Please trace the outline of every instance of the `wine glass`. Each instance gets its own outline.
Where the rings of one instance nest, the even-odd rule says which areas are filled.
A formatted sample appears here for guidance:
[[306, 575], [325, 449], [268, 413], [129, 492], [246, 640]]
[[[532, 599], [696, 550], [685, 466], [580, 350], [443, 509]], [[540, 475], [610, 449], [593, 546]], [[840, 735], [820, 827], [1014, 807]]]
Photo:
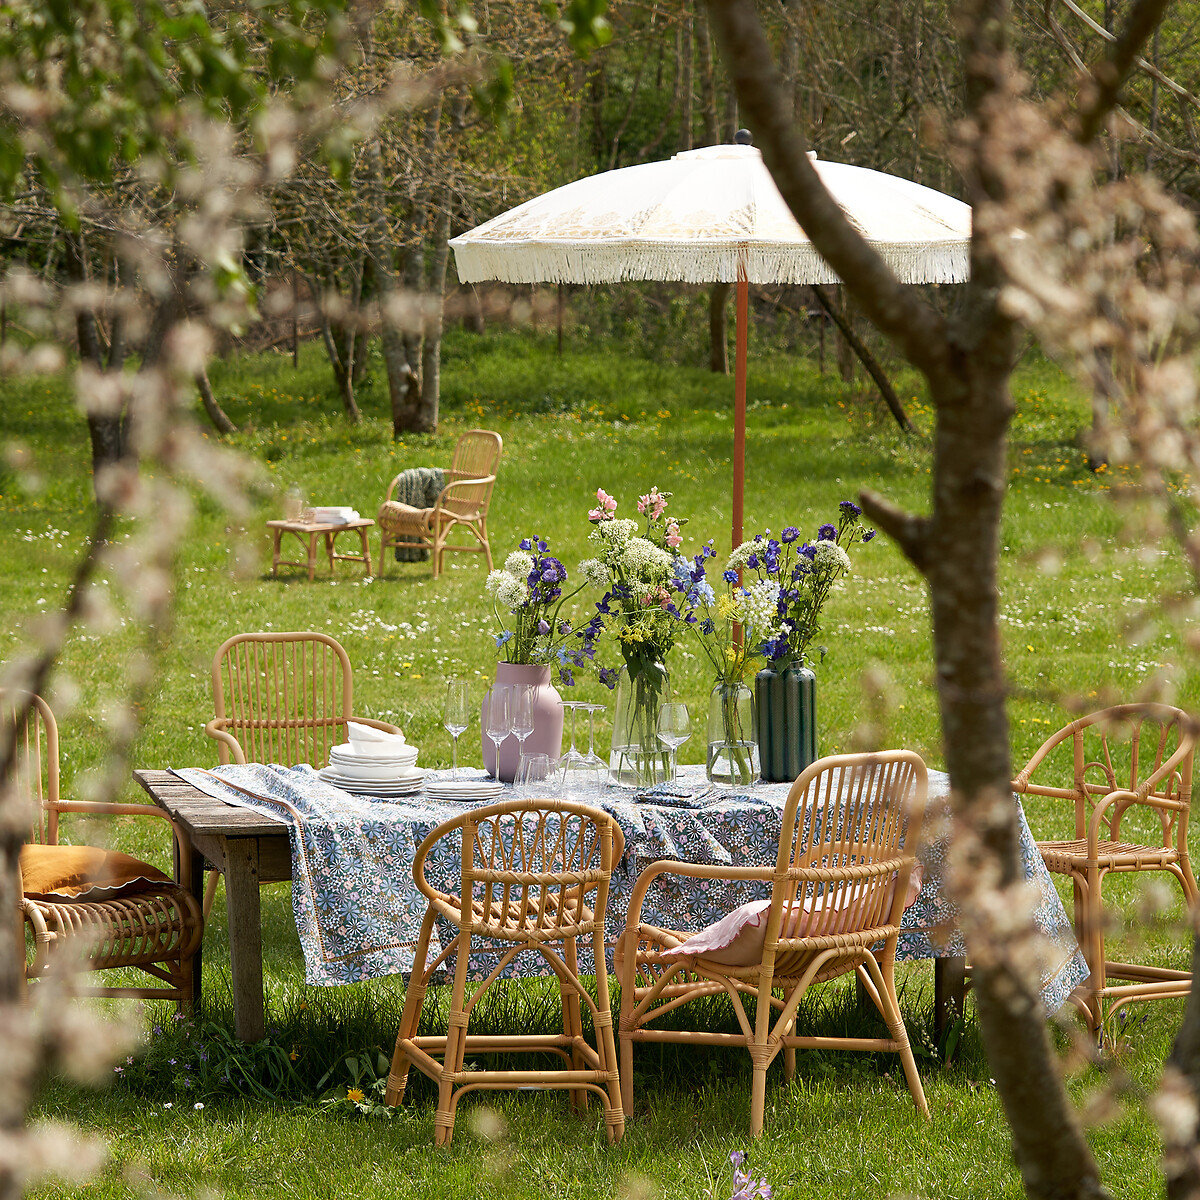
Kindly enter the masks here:
[[678, 773], [677, 756], [678, 747], [690, 738], [690, 717], [685, 702], [667, 702], [661, 706], [656, 731], [658, 740], [668, 747], [671, 754], [671, 778], [674, 783]]
[[517, 781], [519, 794], [527, 798], [538, 796], [552, 795], [557, 781], [556, 765], [548, 754], [540, 753], [532, 753], [526, 756], [523, 752], [518, 768]]
[[512, 722], [511, 687], [498, 685], [492, 688], [488, 700], [485, 731], [495, 748], [495, 776], [498, 781], [500, 775], [500, 746], [512, 731]]
[[576, 747], [576, 716], [578, 708], [585, 705], [580, 701], [561, 701], [563, 708], [570, 713], [570, 744], [568, 749], [559, 761], [559, 771], [562, 781], [563, 793], [568, 796], [577, 790], [593, 782], [593, 767]]
[[511, 686], [510, 700], [511, 706], [511, 731], [519, 743], [519, 762], [525, 756], [524, 746], [525, 740], [532, 734], [534, 727], [534, 684], [517, 684]]
[[584, 760], [596, 770], [598, 780], [602, 780], [608, 771], [608, 763], [595, 752], [594, 745], [594, 717], [597, 712], [604, 712], [607, 706], [602, 704], [591, 703], [584, 705], [588, 715], [588, 728], [589, 748]]
[[468, 728], [470, 711], [469, 703], [468, 680], [452, 676], [448, 681], [444, 710], [444, 727], [453, 737], [452, 766], [452, 780], [457, 779], [457, 739]]

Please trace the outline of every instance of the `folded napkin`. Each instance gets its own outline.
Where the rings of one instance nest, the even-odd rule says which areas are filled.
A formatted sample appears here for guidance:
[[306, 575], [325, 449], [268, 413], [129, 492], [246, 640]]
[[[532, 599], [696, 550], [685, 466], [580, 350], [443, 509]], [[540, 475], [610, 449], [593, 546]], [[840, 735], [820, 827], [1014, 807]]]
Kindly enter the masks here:
[[356, 510], [348, 506], [319, 506], [312, 509], [315, 522], [321, 524], [330, 524], [347, 523], [360, 519], [359, 514]]
[[349, 739], [352, 743], [387, 743], [401, 745], [405, 744], [405, 737], [403, 733], [394, 733], [352, 721], [347, 721], [347, 732]]
[[656, 806], [686, 808], [698, 808], [705, 807], [717, 789], [706, 784], [694, 787], [678, 784], [664, 783], [636, 793], [637, 802]]

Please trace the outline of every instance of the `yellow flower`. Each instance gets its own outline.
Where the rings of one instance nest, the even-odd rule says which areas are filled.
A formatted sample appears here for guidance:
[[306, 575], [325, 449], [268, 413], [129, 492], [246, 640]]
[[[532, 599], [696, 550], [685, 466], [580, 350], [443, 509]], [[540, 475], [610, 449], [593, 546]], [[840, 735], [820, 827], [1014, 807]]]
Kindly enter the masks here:
[[365, 1098], [365, 1094], [361, 1089], [355, 1088], [350, 1088], [347, 1092], [347, 1099], [355, 1103], [361, 1103]]
[[293, 1062], [297, 1061], [300, 1056], [297, 1050], [293, 1049], [289, 1054], [289, 1059]]

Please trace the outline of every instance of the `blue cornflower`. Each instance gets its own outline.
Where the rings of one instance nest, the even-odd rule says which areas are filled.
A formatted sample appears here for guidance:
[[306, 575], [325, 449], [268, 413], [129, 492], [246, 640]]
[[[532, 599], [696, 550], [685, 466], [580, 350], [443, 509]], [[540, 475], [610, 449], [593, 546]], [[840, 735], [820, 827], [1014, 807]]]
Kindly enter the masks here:
[[800, 532], [797, 527], [789, 526], [784, 529], [781, 535], [781, 539], [784, 544], [789, 544], [796, 541], [800, 536]]
[[837, 533], [836, 527], [831, 524], [822, 524], [818, 531], [818, 541], [836, 541]]
[[500, 634], [494, 635], [496, 646], [498, 648], [502, 647], [514, 638], [514, 632], [506, 630]]
[[700, 632], [706, 635], [714, 633], [715, 625], [711, 618], [705, 618], [699, 625]]
[[861, 541], [865, 543], [873, 539], [876, 534], [876, 530], [872, 528], [866, 531], [862, 536]]
[[729, 583], [738, 583], [738, 576], [736, 571], [730, 569], [723, 572], [723, 579]]
[[852, 501], [848, 500], [844, 500], [839, 503], [839, 507], [842, 513], [850, 517], [857, 517], [861, 515], [862, 509]]

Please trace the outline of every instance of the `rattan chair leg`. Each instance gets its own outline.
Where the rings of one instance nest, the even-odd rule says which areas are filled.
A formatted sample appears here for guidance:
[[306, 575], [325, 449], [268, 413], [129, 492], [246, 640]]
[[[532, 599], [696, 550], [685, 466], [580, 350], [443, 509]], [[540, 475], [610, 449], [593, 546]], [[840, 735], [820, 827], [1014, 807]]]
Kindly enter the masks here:
[[[572, 1038], [582, 1039], [583, 1031], [580, 1000], [577, 992], [560, 977], [559, 984], [563, 1013], [563, 1028], [566, 1035]], [[578, 979], [578, 965], [577, 938], [567, 938], [564, 943], [564, 960], [572, 977]], [[586, 1089], [575, 1089], [569, 1093], [571, 1109], [577, 1112], [587, 1111], [588, 1103], [588, 1093]], [[571, 1068], [577, 1070], [587, 1069], [588, 1065], [576, 1043], [571, 1049]]]
[[[761, 1064], [756, 1060], [753, 1065], [751, 1088], [750, 1128], [749, 1132], [752, 1139], [760, 1136], [764, 1128], [767, 1066], [765, 1062]], [[752, 1051], [758, 1047], [752, 1047]]]
[[435, 913], [429, 909], [423, 921], [414, 957], [414, 966], [406, 993], [399, 1030], [396, 1041], [385, 1096], [385, 1103], [395, 1107], [403, 1101], [411, 1061], [403, 1043], [417, 1035], [428, 983], [428, 973], [425, 966], [428, 958], [428, 948], [435, 922]]
[[211, 870], [205, 883], [202, 910], [205, 921], [209, 919], [214, 902], [221, 876], [219, 871]]
[[447, 1030], [446, 1045], [439, 1091], [438, 1107], [435, 1116], [435, 1144], [447, 1147], [452, 1141], [457, 1101], [453, 1080], [454, 1076], [462, 1071], [465, 1054], [468, 1015], [466, 1011], [466, 988], [471, 942], [470, 930], [463, 929], [458, 946], [456, 965]]
[[880, 999], [885, 1007], [883, 1014], [893, 1040], [899, 1043], [899, 1055], [909, 1089], [918, 1110], [926, 1119], [930, 1118], [928, 1105], [898, 1002], [894, 974], [894, 959], [889, 955], [881, 965], [872, 956], [864, 964], [878, 992]]

